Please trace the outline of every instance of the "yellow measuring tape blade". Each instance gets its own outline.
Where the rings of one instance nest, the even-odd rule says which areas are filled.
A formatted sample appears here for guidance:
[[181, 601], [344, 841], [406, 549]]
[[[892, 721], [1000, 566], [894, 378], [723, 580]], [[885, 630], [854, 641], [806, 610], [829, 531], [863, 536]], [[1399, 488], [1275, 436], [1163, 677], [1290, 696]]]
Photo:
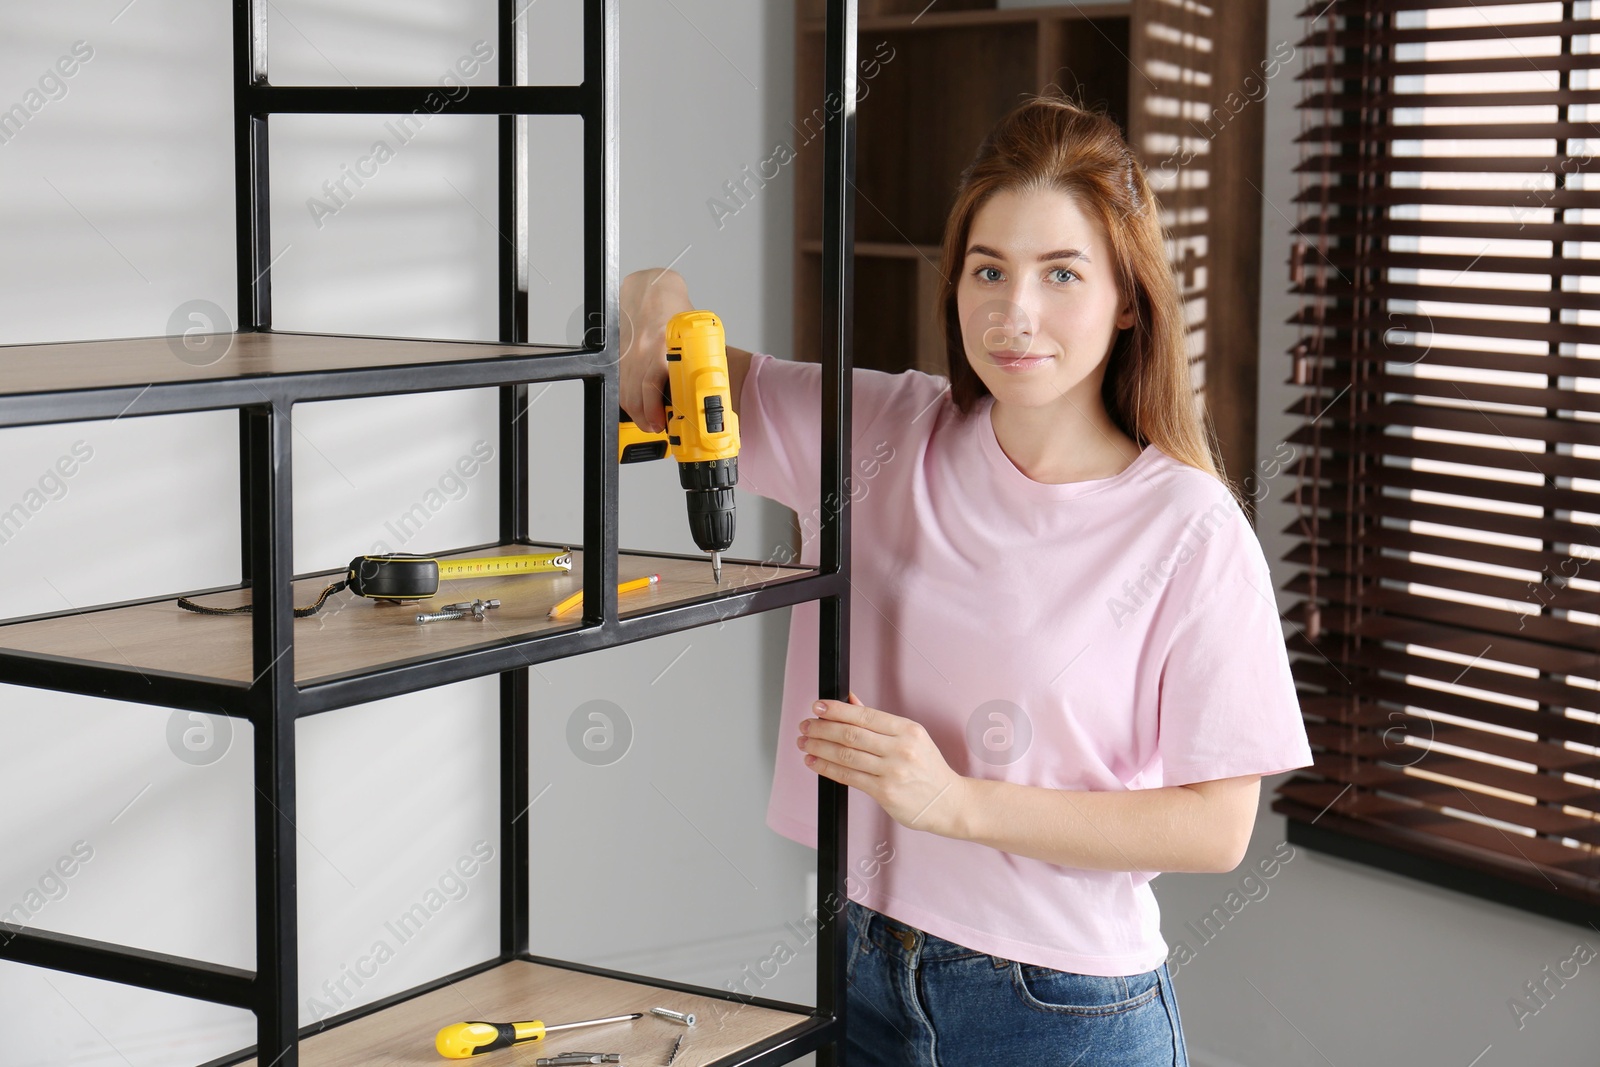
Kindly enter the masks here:
[[571, 571], [570, 550], [560, 552], [452, 559], [438, 559], [440, 580], [486, 577], [494, 577], [543, 572]]

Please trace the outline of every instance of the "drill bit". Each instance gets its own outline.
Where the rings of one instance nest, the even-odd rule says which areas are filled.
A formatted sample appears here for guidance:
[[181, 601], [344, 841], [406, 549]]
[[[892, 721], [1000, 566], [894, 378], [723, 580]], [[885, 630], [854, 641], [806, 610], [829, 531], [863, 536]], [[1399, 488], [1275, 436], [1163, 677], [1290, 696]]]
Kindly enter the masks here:
[[721, 564], [719, 551], [713, 550], [711, 554], [713, 566], [715, 583], [720, 584]]

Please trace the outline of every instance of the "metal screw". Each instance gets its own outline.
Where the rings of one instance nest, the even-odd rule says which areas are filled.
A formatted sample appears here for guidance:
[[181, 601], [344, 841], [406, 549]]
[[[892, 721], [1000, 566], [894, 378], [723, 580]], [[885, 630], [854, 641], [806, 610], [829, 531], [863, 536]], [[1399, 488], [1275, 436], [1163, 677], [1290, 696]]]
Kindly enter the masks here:
[[463, 618], [470, 614], [474, 619], [481, 621], [485, 616], [486, 610], [499, 607], [501, 602], [497, 599], [484, 600], [476, 599], [470, 602], [462, 602], [446, 605], [439, 612], [418, 614], [417, 623]]
[[441, 610], [445, 612], [455, 612], [470, 613], [477, 619], [482, 619], [486, 610], [499, 607], [501, 602], [497, 599], [484, 600], [478, 599], [469, 602], [462, 602], [444, 606]]
[[457, 610], [447, 610], [433, 613], [422, 613], [417, 615], [416, 619], [419, 624], [435, 621], [464, 618], [464, 612]]
[[683, 1013], [660, 1007], [655, 1007], [650, 1010], [652, 1014], [684, 1023], [689, 1026], [693, 1026], [695, 1022], [695, 1017], [693, 1013]]

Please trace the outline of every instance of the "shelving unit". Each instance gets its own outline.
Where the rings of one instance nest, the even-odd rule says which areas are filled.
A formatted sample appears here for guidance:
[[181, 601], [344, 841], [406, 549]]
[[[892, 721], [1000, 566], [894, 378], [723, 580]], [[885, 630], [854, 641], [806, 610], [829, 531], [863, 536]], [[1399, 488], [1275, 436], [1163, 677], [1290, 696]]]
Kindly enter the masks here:
[[[584, 0], [582, 85], [527, 85], [526, 32], [514, 0], [498, 2], [501, 80], [452, 102], [443, 113], [499, 115], [499, 229], [520, 239], [500, 244], [500, 343], [282, 333], [272, 329], [268, 145], [269, 115], [411, 112], [434, 87], [278, 87], [268, 82], [264, 39], [267, 0], [235, 0], [233, 24], [239, 331], [222, 339], [227, 354], [203, 368], [176, 357], [171, 337], [0, 347], [0, 427], [236, 408], [239, 413], [241, 551], [238, 583], [184, 594], [208, 604], [253, 603], [250, 616], [202, 616], [177, 609], [175, 595], [0, 621], [0, 682], [234, 716], [254, 726], [256, 963], [254, 971], [1, 922], [0, 958], [249, 1010], [257, 1017], [257, 1043], [204, 1067], [261, 1062], [277, 1067], [392, 1062], [438, 1063], [432, 1035], [461, 1016], [461, 991], [491, 1019], [522, 1018], [530, 1002], [548, 1019], [597, 1017], [669, 1005], [713, 1021], [675, 1061], [685, 1067], [769, 1067], [815, 1050], [824, 1067], [835, 1064], [845, 1022], [843, 913], [819, 910], [816, 1008], [547, 959], [529, 952], [530, 826], [514, 822], [529, 807], [529, 669], [531, 665], [812, 600], [820, 601], [819, 692], [841, 699], [848, 693], [849, 503], [825, 515], [817, 568], [725, 560], [721, 585], [713, 585], [706, 558], [618, 550], [619, 316], [617, 127], [618, 15], [615, 0]], [[297, 1013], [296, 723], [300, 717], [493, 673], [501, 678], [501, 926], [499, 955], [473, 967], [301, 1030]], [[339, 573], [293, 575], [290, 414], [297, 402], [493, 386], [499, 390], [499, 537], [491, 545], [465, 546], [444, 556], [496, 554], [547, 546], [529, 528], [528, 396], [530, 384], [575, 379], [583, 381], [583, 539], [569, 576], [552, 576], [551, 594], [583, 587], [583, 617], [553, 622], [509, 605], [490, 625], [418, 627], [412, 619], [433, 601], [384, 607], [341, 592], [313, 619], [295, 620], [293, 607], [312, 598]], [[578, 349], [527, 344], [526, 137], [519, 115], [580, 115], [584, 121], [585, 321], [595, 323]], [[848, 105], [829, 116], [824, 130], [823, 215], [820, 335], [830, 355], [823, 381], [822, 493], [840, 498], [850, 460], [850, 394], [854, 112]], [[844, 901], [845, 789], [826, 779], [819, 788], [818, 899]], [[844, 101], [855, 97], [855, 0], [828, 0], [824, 79]], [[658, 570], [664, 582], [619, 613], [617, 582]], [[490, 578], [452, 581], [448, 597], [497, 595], [501, 583]], [[542, 1050], [535, 1046], [498, 1054], [497, 1063], [530, 1063]], [[607, 1047], [645, 1054], [620, 1030]]]

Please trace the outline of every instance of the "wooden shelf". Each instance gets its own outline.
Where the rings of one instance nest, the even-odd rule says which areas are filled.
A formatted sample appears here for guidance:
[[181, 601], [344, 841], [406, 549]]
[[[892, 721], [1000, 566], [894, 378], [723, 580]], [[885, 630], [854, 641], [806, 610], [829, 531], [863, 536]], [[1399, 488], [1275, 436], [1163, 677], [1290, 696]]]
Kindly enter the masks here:
[[[915, 244], [875, 241], [857, 241], [852, 250], [857, 257], [865, 257], [915, 260], [921, 258], [937, 263], [941, 252], [938, 245], [929, 244], [919, 245]], [[801, 250], [807, 253], [821, 255], [823, 251], [823, 242], [818, 237], [801, 241]]]
[[[853, 246], [856, 311], [853, 326], [853, 366], [895, 373], [911, 368], [940, 377], [948, 374], [946, 343], [936, 308], [941, 283], [939, 247], [888, 242], [859, 241]], [[815, 297], [823, 249], [819, 238], [800, 241], [800, 253], [808, 267], [799, 274], [807, 294]], [[796, 358], [815, 362], [817, 353], [815, 331], [811, 329], [811, 347], [802, 348]]]
[[598, 377], [605, 357], [576, 347], [262, 331], [208, 335], [218, 347], [200, 354], [185, 348], [180, 337], [158, 337], [0, 346], [0, 427], [282, 405], [350, 397], [479, 388]]
[[[705, 1067], [793, 1029], [813, 1025], [815, 1017], [560, 967], [514, 960], [301, 1039], [299, 1067], [365, 1067], [370, 1064], [436, 1066], [446, 1063], [433, 1044], [438, 1030], [452, 1023], [471, 1021], [510, 1022], [537, 1019], [549, 1024], [644, 1012], [644, 1018], [556, 1033], [539, 1041], [477, 1058], [503, 1067], [522, 1067], [563, 1051], [620, 1052], [622, 1064], [653, 1065], [663, 1064], [678, 1035], [685, 1035], [672, 1067]], [[697, 1022], [692, 1028], [648, 1014], [653, 1006], [694, 1013]], [[239, 1062], [241, 1067], [258, 1067], [254, 1057]]]
[[[858, 17], [858, 32], [881, 32], [910, 31], [959, 27], [985, 27], [1043, 21], [1080, 21], [1112, 17], [1128, 18], [1132, 1], [999, 9], [976, 7], [966, 10], [927, 10], [927, 0], [919, 0], [903, 13], [865, 14], [869, 4], [862, 4], [863, 13]], [[804, 9], [807, 14], [801, 20], [802, 31], [821, 35], [825, 29], [825, 20], [820, 13], [820, 0], [805, 0]]]
[[[489, 644], [524, 635], [578, 629], [583, 609], [573, 609], [555, 621], [545, 615], [558, 601], [583, 587], [583, 551], [574, 547], [572, 571], [507, 577], [456, 579], [442, 582], [437, 597], [400, 604], [374, 601], [343, 591], [330, 596], [318, 614], [293, 620], [296, 683], [311, 684]], [[251, 615], [212, 616], [181, 609], [172, 598], [36, 617], [0, 625], [0, 647], [103, 665], [239, 683], [252, 681]], [[710, 598], [763, 583], [815, 574], [814, 569], [724, 558], [721, 584], [714, 583], [710, 558], [618, 552], [619, 582], [659, 572], [663, 580], [648, 589], [618, 595], [619, 618], [627, 618], [670, 605]], [[458, 600], [499, 598], [502, 603], [480, 622], [469, 618], [417, 624], [416, 615]], [[294, 580], [294, 605], [308, 605], [343, 572], [333, 571]], [[248, 586], [189, 597], [199, 605], [225, 607], [251, 602]], [[439, 554], [438, 559], [546, 551], [547, 546], [504, 545]]]
[[213, 335], [226, 340], [226, 355], [206, 366], [183, 358], [182, 338], [172, 336], [0, 346], [0, 375], [6, 395], [93, 390], [164, 383], [204, 381], [492, 359], [497, 357], [553, 355], [573, 351], [569, 347], [276, 332], [248, 332]]

